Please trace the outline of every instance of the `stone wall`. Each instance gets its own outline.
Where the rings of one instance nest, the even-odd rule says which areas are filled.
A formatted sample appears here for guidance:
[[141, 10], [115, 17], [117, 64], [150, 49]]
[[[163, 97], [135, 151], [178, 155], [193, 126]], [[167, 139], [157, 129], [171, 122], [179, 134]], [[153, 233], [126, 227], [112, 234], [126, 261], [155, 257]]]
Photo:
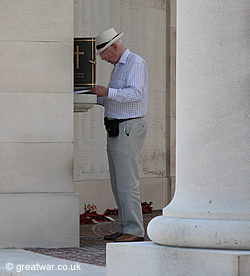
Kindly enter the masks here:
[[1, 54], [0, 73], [0, 202], [0, 217], [1, 221], [0, 238], [0, 247], [54, 247], [77, 246], [78, 242], [79, 206], [78, 195], [73, 192], [73, 165], [73, 92], [72, 73], [73, 29], [73, 1], [63, 0], [28, 0], [16, 1], [0, 0], [0, 50]]
[[[108, 0], [104, 2], [96, 0], [75, 0], [75, 36], [95, 36], [112, 26], [119, 32], [124, 32], [122, 39], [125, 46], [145, 59], [148, 65], [149, 75], [149, 84], [148, 133], [144, 144], [140, 163], [141, 191], [143, 201], [153, 201], [154, 209], [161, 209], [167, 204], [172, 196], [171, 185], [174, 186], [175, 172], [175, 44], [175, 1], [150, 1]], [[97, 105], [86, 113], [75, 115], [75, 144], [74, 169], [75, 191], [80, 193], [81, 210], [85, 209], [83, 204], [94, 203], [102, 211], [116, 206], [111, 192], [107, 159], [106, 154], [106, 134], [103, 124], [103, 108]], [[107, 86], [113, 66], [102, 61], [97, 56], [97, 72], [98, 84]]]

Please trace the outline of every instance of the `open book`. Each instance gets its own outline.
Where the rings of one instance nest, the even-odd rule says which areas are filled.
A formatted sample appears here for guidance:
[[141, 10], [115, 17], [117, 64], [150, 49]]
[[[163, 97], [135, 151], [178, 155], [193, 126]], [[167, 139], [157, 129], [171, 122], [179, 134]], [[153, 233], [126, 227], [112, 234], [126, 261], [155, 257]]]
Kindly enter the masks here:
[[74, 93], [76, 94], [91, 93], [92, 93], [92, 91], [90, 87], [74, 87]]

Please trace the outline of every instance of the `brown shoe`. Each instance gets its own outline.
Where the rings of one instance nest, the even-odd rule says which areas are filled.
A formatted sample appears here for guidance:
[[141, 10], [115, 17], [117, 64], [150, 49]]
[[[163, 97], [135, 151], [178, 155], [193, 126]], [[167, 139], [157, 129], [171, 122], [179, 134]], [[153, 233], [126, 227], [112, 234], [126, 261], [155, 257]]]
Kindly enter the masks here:
[[144, 237], [140, 237], [130, 234], [124, 234], [113, 241], [118, 242], [133, 242], [140, 241], [144, 241]]
[[119, 232], [115, 232], [115, 233], [105, 235], [104, 238], [104, 240], [115, 240], [123, 235], [123, 234]]

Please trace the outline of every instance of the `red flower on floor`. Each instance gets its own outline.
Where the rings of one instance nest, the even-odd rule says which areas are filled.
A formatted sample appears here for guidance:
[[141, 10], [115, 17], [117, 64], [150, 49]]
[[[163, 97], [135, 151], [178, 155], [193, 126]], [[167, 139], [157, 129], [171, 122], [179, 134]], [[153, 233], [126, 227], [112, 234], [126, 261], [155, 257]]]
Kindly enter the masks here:
[[97, 213], [97, 209], [96, 205], [92, 204], [93, 205], [87, 204], [89, 205], [85, 205], [85, 212], [82, 214], [80, 214], [80, 224], [90, 224], [102, 222], [109, 221], [112, 219], [108, 217], [104, 214], [99, 214]]
[[[108, 209], [103, 213], [105, 214], [98, 214], [96, 205], [92, 204], [93, 205], [90, 204], [86, 205], [85, 206], [85, 212], [82, 214], [80, 214], [80, 224], [90, 224], [108, 221], [112, 220], [113, 219], [107, 216], [113, 216], [111, 215], [116, 216], [118, 215], [118, 209], [116, 208], [112, 209]], [[145, 214], [153, 213], [152, 212], [152, 202], [146, 203], [148, 202], [141, 202], [142, 209], [142, 213]]]
[[153, 202], [148, 202], [150, 203], [144, 202], [141, 203], [142, 207], [142, 212], [143, 214], [147, 214], [152, 213], [152, 206], [151, 206]]
[[[141, 202], [142, 209], [142, 213], [145, 214], [153, 213], [152, 212], [152, 206], [150, 206], [154, 203], [152, 202], [148, 202], [150, 203], [145, 202]], [[103, 213], [106, 215], [118, 215], [118, 209], [116, 208], [112, 209], [108, 209]]]
[[85, 224], [93, 224], [93, 223], [92, 219], [88, 218], [85, 214], [80, 214], [80, 225]]
[[104, 214], [97, 214], [97, 212], [95, 211], [86, 211], [86, 212], [80, 215], [80, 224], [91, 224], [101, 222], [110, 221], [109, 217], [108, 219]]
[[118, 209], [116, 208], [112, 209], [108, 209], [103, 213], [106, 215], [118, 215]]

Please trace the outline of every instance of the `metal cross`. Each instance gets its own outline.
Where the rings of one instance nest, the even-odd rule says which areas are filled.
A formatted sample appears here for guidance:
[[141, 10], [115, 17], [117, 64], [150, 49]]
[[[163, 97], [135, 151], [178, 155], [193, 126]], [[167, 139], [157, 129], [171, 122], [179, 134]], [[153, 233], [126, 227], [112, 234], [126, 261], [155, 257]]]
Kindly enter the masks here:
[[77, 65], [76, 67], [78, 70], [80, 66], [79, 65], [79, 57], [80, 55], [84, 55], [84, 52], [80, 52], [79, 46], [76, 46], [76, 52], [73, 53], [76, 55], [76, 61]]

